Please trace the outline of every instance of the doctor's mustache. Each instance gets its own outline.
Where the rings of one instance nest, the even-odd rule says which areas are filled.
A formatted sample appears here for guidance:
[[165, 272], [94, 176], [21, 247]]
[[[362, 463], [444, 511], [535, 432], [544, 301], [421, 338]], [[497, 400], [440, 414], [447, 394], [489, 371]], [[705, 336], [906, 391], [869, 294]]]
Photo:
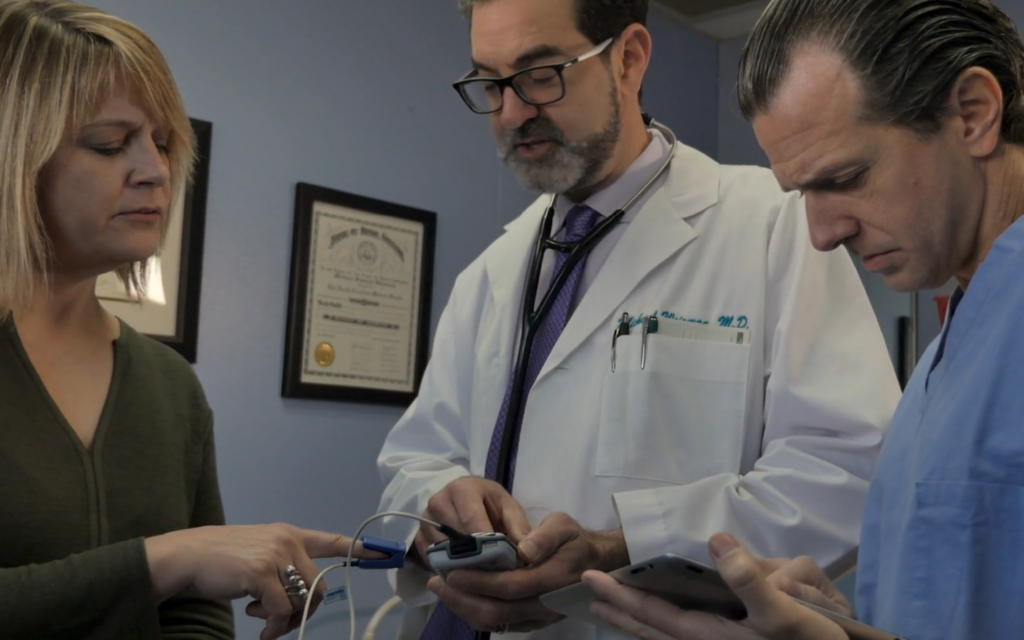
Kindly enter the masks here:
[[498, 155], [502, 160], [506, 160], [514, 153], [516, 145], [526, 142], [544, 140], [563, 148], [569, 145], [564, 133], [549, 119], [543, 115], [539, 115], [515, 129], [505, 130], [502, 135], [498, 147]]

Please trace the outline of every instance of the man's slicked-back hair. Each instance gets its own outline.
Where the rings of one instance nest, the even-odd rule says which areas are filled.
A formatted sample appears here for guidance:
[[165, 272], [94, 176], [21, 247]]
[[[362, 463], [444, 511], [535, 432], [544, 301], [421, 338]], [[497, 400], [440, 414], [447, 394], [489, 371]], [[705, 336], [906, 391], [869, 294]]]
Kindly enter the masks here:
[[[609, 38], [617, 36], [635, 22], [646, 26], [649, 4], [649, 0], [575, 0], [577, 13], [577, 28], [595, 45]], [[474, 7], [494, 0], [458, 0], [459, 8], [465, 18], [471, 19]]]
[[1024, 43], [1010, 18], [988, 0], [773, 0], [757, 23], [742, 53], [738, 78], [738, 93], [741, 112], [749, 120], [769, 110], [789, 71], [795, 51], [803, 45], [816, 45], [839, 56], [857, 76], [864, 93], [863, 116], [866, 120], [905, 127], [925, 137], [937, 134], [949, 112], [951, 92], [959, 76], [970, 67], [984, 67], [996, 77], [1004, 94], [1003, 138], [1010, 143], [1024, 143]]

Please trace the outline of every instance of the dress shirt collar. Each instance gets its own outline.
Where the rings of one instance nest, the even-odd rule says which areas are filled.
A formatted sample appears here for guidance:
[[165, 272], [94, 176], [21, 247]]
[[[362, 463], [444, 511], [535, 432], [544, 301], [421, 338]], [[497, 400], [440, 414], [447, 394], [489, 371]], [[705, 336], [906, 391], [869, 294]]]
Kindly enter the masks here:
[[[606, 217], [622, 206], [640, 190], [660, 168], [663, 162], [673, 150], [661, 132], [651, 128], [652, 140], [622, 176], [609, 186], [591, 195], [584, 203]], [[577, 204], [561, 194], [556, 207], [555, 228], [560, 231], [569, 210]], [[620, 223], [626, 223], [634, 218], [642, 207], [645, 198], [639, 201], [626, 212]]]

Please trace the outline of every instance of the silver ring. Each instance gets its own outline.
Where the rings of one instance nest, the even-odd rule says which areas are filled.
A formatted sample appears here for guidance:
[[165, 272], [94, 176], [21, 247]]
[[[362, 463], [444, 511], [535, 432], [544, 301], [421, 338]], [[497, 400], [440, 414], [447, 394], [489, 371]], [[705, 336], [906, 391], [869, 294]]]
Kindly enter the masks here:
[[293, 564], [286, 567], [285, 572], [288, 577], [289, 584], [284, 585], [284, 590], [289, 597], [296, 597], [304, 599], [309, 595], [306, 583], [297, 569]]

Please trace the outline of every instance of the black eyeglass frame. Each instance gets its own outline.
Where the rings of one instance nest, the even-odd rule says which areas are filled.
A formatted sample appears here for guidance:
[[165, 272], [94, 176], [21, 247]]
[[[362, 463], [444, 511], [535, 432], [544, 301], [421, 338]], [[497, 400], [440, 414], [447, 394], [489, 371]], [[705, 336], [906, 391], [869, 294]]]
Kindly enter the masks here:
[[[504, 106], [504, 92], [510, 86], [518, 97], [526, 103], [535, 106], [545, 106], [562, 100], [566, 94], [566, 86], [563, 74], [564, 70], [603, 53], [616, 38], [610, 37], [590, 50], [572, 59], [565, 62], [533, 66], [516, 72], [504, 77], [485, 77], [473, 76], [479, 71], [474, 69], [452, 85], [465, 103], [473, 112], [483, 115], [488, 115], [501, 111]], [[540, 70], [555, 70], [561, 84], [561, 94], [557, 98], [541, 102], [536, 102], [525, 96], [515, 82], [518, 76]], [[496, 108], [484, 111], [477, 109], [467, 94], [465, 89], [468, 85], [490, 83], [495, 84], [499, 88], [502, 99]]]

